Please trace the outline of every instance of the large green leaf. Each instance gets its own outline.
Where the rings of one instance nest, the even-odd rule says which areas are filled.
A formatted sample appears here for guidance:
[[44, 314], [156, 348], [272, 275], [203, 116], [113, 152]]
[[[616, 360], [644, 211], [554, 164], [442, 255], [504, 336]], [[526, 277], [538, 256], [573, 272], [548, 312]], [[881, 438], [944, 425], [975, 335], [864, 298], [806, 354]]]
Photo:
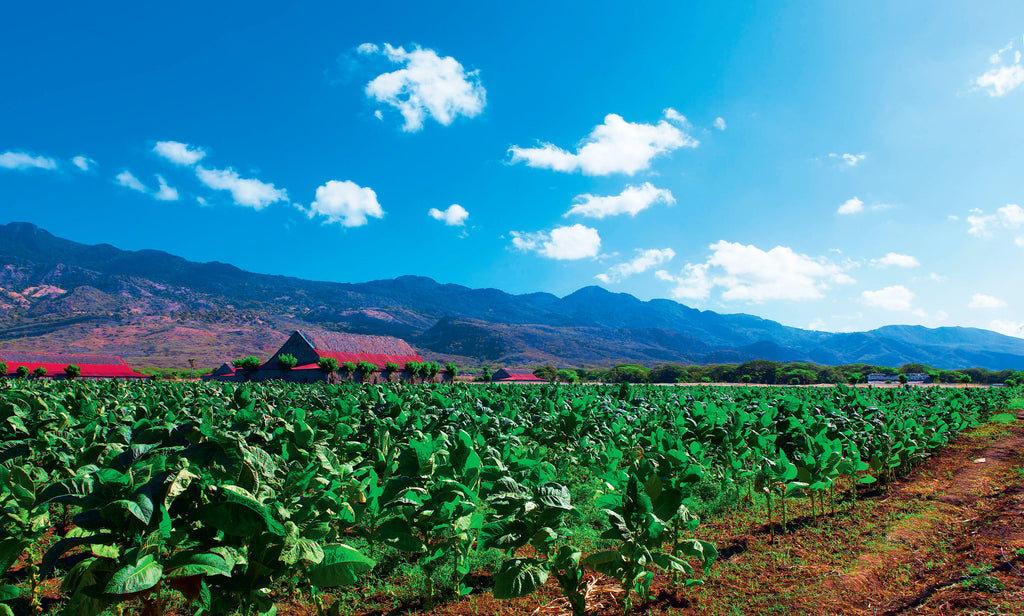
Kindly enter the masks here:
[[525, 596], [531, 593], [546, 582], [549, 572], [540, 560], [529, 558], [516, 558], [504, 562], [494, 577], [494, 585], [493, 596], [497, 599], [510, 599]]
[[138, 593], [153, 587], [159, 582], [163, 575], [163, 568], [151, 555], [147, 555], [135, 563], [122, 568], [114, 573], [104, 588], [104, 594], [125, 595]]
[[308, 578], [311, 584], [320, 588], [348, 585], [356, 582], [358, 574], [372, 570], [377, 563], [350, 546], [343, 544], [332, 544], [323, 547], [323, 557], [320, 563], [310, 568], [308, 572]]

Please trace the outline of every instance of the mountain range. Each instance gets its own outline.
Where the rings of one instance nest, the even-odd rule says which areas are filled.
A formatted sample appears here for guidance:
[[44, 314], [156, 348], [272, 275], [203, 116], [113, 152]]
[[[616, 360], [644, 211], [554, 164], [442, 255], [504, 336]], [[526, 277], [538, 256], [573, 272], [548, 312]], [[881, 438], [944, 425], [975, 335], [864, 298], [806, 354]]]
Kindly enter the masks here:
[[622, 363], [732, 363], [758, 359], [813, 362], [830, 365], [854, 363], [895, 366], [913, 362], [948, 369], [971, 367], [1024, 369], [1024, 340], [977, 328], [893, 325], [859, 333], [831, 333], [795, 328], [747, 314], [722, 314], [694, 309], [667, 299], [643, 300], [590, 285], [562, 298], [546, 293], [514, 295], [495, 289], [475, 289], [411, 275], [362, 283], [315, 282], [291, 277], [251, 273], [221, 262], [197, 263], [157, 250], [125, 251], [106, 244], [86, 245], [59, 238], [34, 225], [16, 222], [0, 226], [0, 349], [121, 354], [134, 366], [187, 368], [189, 357], [205, 368], [244, 355], [270, 356], [293, 329], [307, 328], [393, 335], [407, 339], [425, 358], [467, 365], [602, 367]]

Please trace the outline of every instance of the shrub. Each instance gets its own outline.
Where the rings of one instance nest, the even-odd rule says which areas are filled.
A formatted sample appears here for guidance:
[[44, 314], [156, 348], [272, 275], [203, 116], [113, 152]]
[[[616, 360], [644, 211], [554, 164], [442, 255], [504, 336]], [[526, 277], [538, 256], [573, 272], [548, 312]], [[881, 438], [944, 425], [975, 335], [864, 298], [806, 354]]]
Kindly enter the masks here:
[[339, 367], [336, 359], [328, 357], [323, 357], [318, 360], [317, 365], [321, 371], [327, 374], [331, 374], [337, 371]]
[[253, 356], [249, 356], [244, 358], [233, 360], [232, 363], [236, 368], [241, 368], [247, 372], [251, 372], [257, 369], [261, 363], [257, 357]]
[[4, 376], [8, 373], [8, 368], [7, 364], [2, 361], [0, 361], [0, 377]]
[[458, 369], [456, 365], [450, 361], [445, 364], [445, 369], [450, 376], [451, 379], [454, 380], [458, 373]]
[[43, 378], [47, 374], [47, 370], [44, 366], [39, 366], [33, 370], [33, 374], [35, 378]]
[[29, 369], [25, 366], [18, 366], [16, 370], [16, 377], [24, 379], [29, 376]]
[[282, 354], [278, 356], [278, 363], [282, 371], [288, 372], [294, 368], [298, 364], [297, 358], [290, 354]]
[[68, 364], [64, 369], [64, 373], [68, 379], [74, 379], [80, 376], [81, 372], [80, 367], [74, 364]]

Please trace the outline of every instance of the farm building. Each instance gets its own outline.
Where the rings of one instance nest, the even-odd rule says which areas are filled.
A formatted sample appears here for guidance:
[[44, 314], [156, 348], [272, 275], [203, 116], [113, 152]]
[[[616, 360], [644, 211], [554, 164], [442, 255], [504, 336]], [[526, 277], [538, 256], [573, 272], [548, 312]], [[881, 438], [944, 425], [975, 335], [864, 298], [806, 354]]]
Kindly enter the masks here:
[[133, 379], [148, 378], [147, 376], [133, 371], [121, 357], [104, 355], [75, 355], [10, 351], [0, 351], [0, 362], [7, 364], [7, 372], [5, 376], [15, 377], [19, 367], [24, 366], [31, 375], [39, 368], [45, 369], [47, 378], [66, 379], [65, 368], [69, 365], [77, 365], [81, 371], [77, 378], [90, 379], [121, 378]]
[[[296, 331], [272, 357], [253, 371], [235, 370], [213, 378], [220, 380], [248, 380], [259, 381], [271, 379], [281, 379], [293, 382], [314, 382], [326, 380], [329, 376], [322, 372], [318, 364], [321, 359], [328, 358], [334, 359], [339, 367], [346, 363], [356, 364], [366, 362], [375, 366], [378, 370], [365, 380], [373, 383], [412, 378], [404, 369], [407, 363], [424, 363], [422, 357], [406, 342], [400, 339], [386, 336], [374, 336], [329, 332]], [[285, 370], [278, 359], [285, 354], [296, 357], [297, 365], [289, 370]], [[397, 365], [399, 369], [393, 373], [385, 372], [388, 363]], [[357, 379], [361, 376], [342, 373], [337, 377]], [[446, 373], [441, 378], [449, 378]]]
[[[899, 374], [870, 373], [867, 378], [867, 383], [872, 384], [899, 383]], [[931, 376], [926, 373], [908, 373], [904, 375], [908, 378], [908, 384], [920, 385], [921, 384], [927, 384], [932, 382]]]
[[544, 383], [548, 382], [547, 380], [536, 376], [530, 372], [526, 371], [509, 370], [503, 368], [496, 371], [492, 376], [492, 382], [497, 383]]
[[230, 362], [225, 362], [218, 368], [212, 372], [201, 377], [203, 381], [214, 380], [219, 380], [223, 381], [228, 380], [234, 380], [236, 370]]

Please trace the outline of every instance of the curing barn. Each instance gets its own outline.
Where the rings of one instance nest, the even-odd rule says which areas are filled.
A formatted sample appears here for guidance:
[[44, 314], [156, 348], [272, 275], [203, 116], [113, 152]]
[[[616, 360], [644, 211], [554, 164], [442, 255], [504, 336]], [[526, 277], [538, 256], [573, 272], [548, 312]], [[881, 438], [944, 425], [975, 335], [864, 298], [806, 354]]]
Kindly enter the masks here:
[[65, 369], [70, 365], [77, 366], [80, 372], [73, 378], [92, 379], [106, 379], [110, 378], [127, 379], [143, 379], [148, 377], [131, 369], [122, 357], [105, 355], [60, 354], [12, 351], [0, 351], [0, 362], [6, 364], [8, 377], [16, 376], [19, 367], [24, 367], [31, 376], [39, 369], [45, 370], [45, 378], [63, 379], [69, 377]]
[[[315, 332], [304, 330], [295, 332], [273, 356], [250, 375], [243, 376], [241, 380], [256, 380], [279, 379], [294, 382], [315, 382], [334, 378], [347, 379], [360, 379], [361, 377], [343, 372], [340, 367], [348, 362], [354, 365], [364, 362], [374, 365], [378, 370], [364, 380], [373, 383], [398, 380], [407, 380], [411, 377], [404, 369], [408, 362], [423, 363], [423, 359], [409, 344], [400, 339], [387, 336], [374, 336], [332, 332]], [[324, 358], [335, 359], [340, 370], [332, 376], [323, 372], [317, 364]], [[296, 360], [296, 366], [288, 371], [278, 359], [283, 355], [292, 355]], [[398, 370], [388, 372], [388, 363], [397, 366]]]

